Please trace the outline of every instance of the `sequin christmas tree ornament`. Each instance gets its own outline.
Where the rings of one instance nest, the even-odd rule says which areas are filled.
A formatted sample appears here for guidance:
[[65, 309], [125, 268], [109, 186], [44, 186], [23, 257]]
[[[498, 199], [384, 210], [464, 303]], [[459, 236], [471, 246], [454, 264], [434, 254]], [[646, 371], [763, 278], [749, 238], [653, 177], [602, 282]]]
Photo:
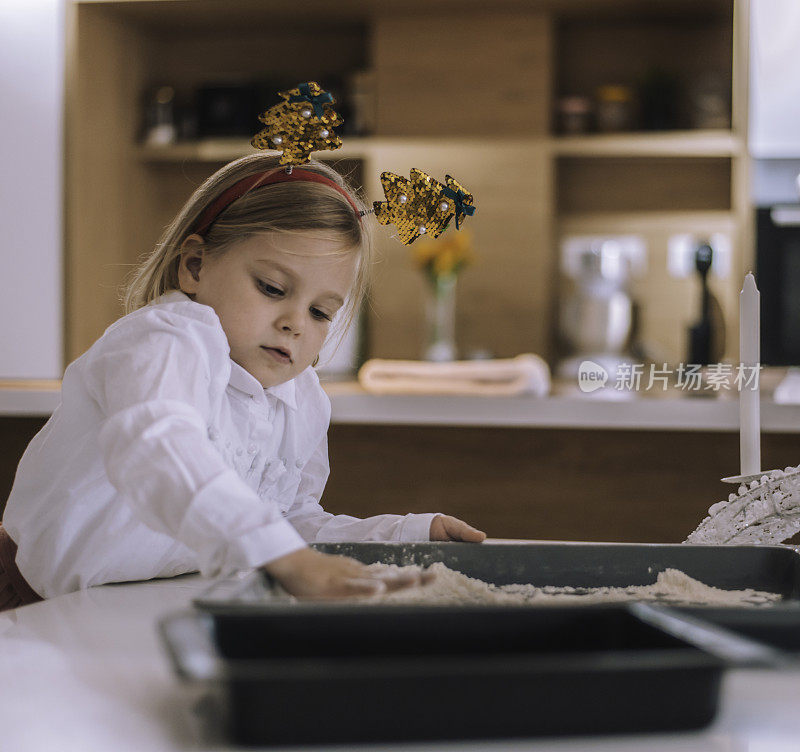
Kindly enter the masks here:
[[330, 93], [323, 90], [317, 83], [312, 81], [278, 94], [285, 100], [259, 115], [259, 119], [266, 127], [252, 138], [251, 143], [255, 148], [281, 151], [280, 165], [299, 165], [308, 161], [311, 151], [336, 150], [342, 146], [341, 138], [332, 130], [344, 122], [334, 108], [335, 101]]
[[472, 216], [476, 210], [473, 197], [451, 176], [447, 175], [445, 185], [418, 169], [411, 168], [410, 179], [388, 172], [381, 173], [381, 182], [386, 200], [381, 202], [374, 202], [374, 212], [377, 219], [383, 225], [396, 225], [400, 242], [408, 246], [422, 234], [435, 239], [446, 229], [450, 221], [455, 217], [457, 229], [466, 216]]
[[[465, 218], [475, 213], [474, 198], [455, 179], [448, 175], [443, 184], [420, 170], [413, 168], [409, 179], [389, 172], [382, 173], [381, 180], [386, 201], [374, 202], [374, 212], [381, 225], [396, 225], [399, 240], [407, 246], [422, 235], [436, 239], [446, 228], [454, 217], [457, 230]], [[259, 115], [259, 119], [266, 127], [253, 137], [251, 143], [255, 148], [281, 151], [280, 163], [290, 174], [293, 166], [305, 164], [313, 151], [334, 150], [341, 147], [342, 141], [333, 129], [344, 122], [334, 108], [335, 101], [330, 93], [322, 89], [317, 82], [311, 81], [279, 93], [283, 101]], [[367, 212], [359, 211], [360, 217]]]

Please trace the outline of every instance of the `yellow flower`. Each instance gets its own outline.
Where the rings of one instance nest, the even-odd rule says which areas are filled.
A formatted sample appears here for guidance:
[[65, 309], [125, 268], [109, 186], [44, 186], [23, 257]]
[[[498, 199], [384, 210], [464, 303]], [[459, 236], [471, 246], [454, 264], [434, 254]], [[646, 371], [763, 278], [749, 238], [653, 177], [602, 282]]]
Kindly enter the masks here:
[[456, 273], [474, 261], [474, 254], [471, 234], [465, 231], [450, 233], [447, 237], [435, 240], [431, 239], [421, 240], [412, 246], [413, 259], [418, 268], [431, 274], [435, 277]]
[[418, 267], [425, 268], [435, 258], [439, 251], [439, 245], [438, 241], [426, 240], [416, 242], [412, 247], [412, 252], [414, 260]]
[[453, 272], [455, 265], [456, 258], [454, 250], [450, 247], [446, 247], [435, 257], [433, 264], [433, 270], [436, 275], [447, 275]]

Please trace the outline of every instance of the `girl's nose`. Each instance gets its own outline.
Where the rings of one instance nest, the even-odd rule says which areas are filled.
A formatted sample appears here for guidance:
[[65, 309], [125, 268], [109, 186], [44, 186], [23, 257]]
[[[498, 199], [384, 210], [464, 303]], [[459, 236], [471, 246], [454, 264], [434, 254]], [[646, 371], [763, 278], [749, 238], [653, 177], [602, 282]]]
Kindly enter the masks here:
[[296, 336], [300, 334], [302, 330], [302, 313], [293, 310], [285, 311], [278, 319], [276, 323], [280, 330], [284, 332], [293, 334]]

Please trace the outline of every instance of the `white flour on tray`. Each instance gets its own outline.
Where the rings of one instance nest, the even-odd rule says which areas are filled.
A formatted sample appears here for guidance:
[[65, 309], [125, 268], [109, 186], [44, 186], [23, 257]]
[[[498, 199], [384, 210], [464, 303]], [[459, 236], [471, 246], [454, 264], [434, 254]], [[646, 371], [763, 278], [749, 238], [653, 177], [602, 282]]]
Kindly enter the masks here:
[[[579, 605], [644, 600], [672, 603], [713, 605], [720, 606], [764, 605], [779, 600], [781, 595], [749, 589], [737, 590], [726, 590], [709, 586], [676, 569], [666, 569], [658, 574], [654, 584], [622, 587], [580, 588], [551, 586], [537, 587], [531, 584], [514, 584], [499, 586], [469, 577], [437, 561], [427, 569], [436, 575], [434, 581], [426, 585], [360, 599], [365, 602], [376, 602], [445, 605], [559, 605], [572, 604]], [[421, 567], [414, 565], [407, 567], [377, 563], [369, 566], [371, 570], [384, 572], [421, 571]]]

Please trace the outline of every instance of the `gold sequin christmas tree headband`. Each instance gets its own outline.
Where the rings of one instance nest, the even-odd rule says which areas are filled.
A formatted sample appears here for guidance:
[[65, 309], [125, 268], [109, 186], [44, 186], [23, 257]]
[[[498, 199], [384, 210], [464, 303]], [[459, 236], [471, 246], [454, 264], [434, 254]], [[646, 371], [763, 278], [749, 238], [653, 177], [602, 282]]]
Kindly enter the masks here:
[[[342, 146], [341, 138], [332, 130], [344, 122], [334, 108], [335, 100], [315, 82], [309, 82], [279, 93], [283, 100], [260, 115], [259, 119], [266, 127], [252, 138], [251, 144], [258, 149], [273, 149], [282, 153], [278, 164], [286, 166], [244, 178], [222, 194], [200, 215], [195, 231], [202, 235], [228, 206], [250, 190], [271, 184], [298, 180], [326, 184], [343, 194], [360, 218], [366, 213], [358, 210], [348, 193], [334, 181], [315, 172], [293, 168], [307, 162], [312, 151], [335, 150]], [[445, 231], [453, 217], [458, 230], [465, 217], [475, 214], [474, 198], [455, 179], [447, 174], [445, 185], [419, 170], [411, 169], [410, 180], [386, 171], [380, 175], [386, 201], [375, 202], [372, 211], [380, 224], [396, 226], [399, 240], [406, 246], [422, 235], [435, 238]]]

